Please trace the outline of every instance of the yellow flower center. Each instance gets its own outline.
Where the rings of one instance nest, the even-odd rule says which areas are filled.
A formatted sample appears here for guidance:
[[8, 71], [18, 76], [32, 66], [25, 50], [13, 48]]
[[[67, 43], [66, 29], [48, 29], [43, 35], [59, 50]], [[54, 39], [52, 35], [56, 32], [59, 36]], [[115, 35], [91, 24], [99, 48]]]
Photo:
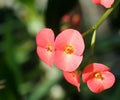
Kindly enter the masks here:
[[71, 72], [70, 75], [71, 78], [75, 77], [75, 73]]
[[95, 78], [98, 79], [102, 80], [103, 78], [101, 73], [99, 72], [95, 72], [94, 75]]
[[74, 50], [73, 46], [69, 45], [67, 45], [66, 47], [65, 45], [64, 52], [67, 54], [73, 54]]
[[52, 52], [53, 50], [52, 45], [49, 43], [46, 48], [46, 49], [48, 52]]

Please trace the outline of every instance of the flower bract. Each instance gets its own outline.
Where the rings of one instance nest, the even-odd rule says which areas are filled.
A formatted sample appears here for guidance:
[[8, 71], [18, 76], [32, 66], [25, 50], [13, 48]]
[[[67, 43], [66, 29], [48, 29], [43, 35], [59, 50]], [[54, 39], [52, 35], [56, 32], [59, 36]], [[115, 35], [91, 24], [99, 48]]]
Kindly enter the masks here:
[[100, 4], [106, 8], [109, 8], [113, 5], [114, 1], [115, 0], [93, 0], [93, 3], [98, 4], [96, 5]]
[[57, 36], [55, 42], [55, 47], [54, 62], [57, 67], [64, 71], [72, 71], [76, 70], [79, 66], [79, 65], [81, 62], [82, 61], [84, 48], [85, 48], [83, 39], [81, 34], [77, 31], [73, 29], [66, 29]]
[[85, 67], [85, 68], [82, 73], [82, 78], [83, 82], [86, 82], [88, 86], [88, 87], [91, 91], [95, 93], [99, 93], [105, 90], [106, 89], [111, 88], [113, 85], [115, 81], [115, 77], [114, 76], [110, 71], [110, 69], [106, 66], [102, 64], [98, 63], [93, 63], [89, 65]]
[[115, 0], [101, 0], [101, 6], [102, 4], [105, 8], [109, 8], [113, 5], [114, 1]]
[[54, 34], [52, 30], [48, 28], [43, 28], [45, 29], [40, 30], [37, 35], [36, 37], [37, 49], [37, 53], [40, 59], [44, 62], [50, 66], [52, 66], [53, 61], [54, 57]]
[[64, 72], [64, 77], [66, 80], [68, 82], [73, 85], [77, 87], [77, 88], [80, 93], [80, 73], [75, 71], [71, 72]]

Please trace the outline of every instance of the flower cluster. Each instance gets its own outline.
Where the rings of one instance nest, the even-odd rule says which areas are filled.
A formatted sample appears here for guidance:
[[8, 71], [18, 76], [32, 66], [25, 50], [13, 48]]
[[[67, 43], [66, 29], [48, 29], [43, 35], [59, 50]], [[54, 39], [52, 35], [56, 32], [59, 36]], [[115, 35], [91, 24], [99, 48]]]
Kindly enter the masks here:
[[80, 62], [81, 63], [83, 56], [83, 52], [85, 47], [84, 46], [84, 41], [80, 33], [76, 30], [72, 29], [68, 29], [62, 32], [56, 37], [55, 42], [54, 39], [54, 34], [52, 30], [48, 28], [43, 28], [45, 29], [40, 30], [37, 35], [36, 37], [37, 49], [37, 53], [40, 59], [50, 66], [52, 67], [53, 62], [58, 68], [59, 68], [64, 71], [72, 71], [76, 70], [79, 66]]
[[55, 38], [54, 33], [51, 29], [47, 28], [43, 28], [45, 29], [40, 30], [37, 35], [36, 37], [37, 49], [37, 53], [40, 59], [51, 67], [52, 67], [53, 63], [61, 70], [62, 70], [65, 78], [69, 83], [77, 87], [78, 91], [80, 91], [80, 76], [82, 71], [82, 78], [83, 82], [87, 83], [88, 86], [91, 91], [97, 93], [102, 92], [102, 91], [111, 87], [112, 87], [115, 81], [115, 77], [114, 76], [110, 71], [110, 69], [106, 66], [102, 64], [96, 63], [91, 64], [85, 67], [83, 71], [82, 70], [78, 70], [78, 68], [81, 63], [83, 58], [83, 54], [85, 47], [84, 40], [81, 34], [77, 30], [73, 29], [67, 29], [63, 31]]
[[114, 1], [115, 0], [93, 0], [93, 4], [94, 2], [97, 6], [98, 5], [100, 4], [106, 8], [109, 8], [113, 5]]

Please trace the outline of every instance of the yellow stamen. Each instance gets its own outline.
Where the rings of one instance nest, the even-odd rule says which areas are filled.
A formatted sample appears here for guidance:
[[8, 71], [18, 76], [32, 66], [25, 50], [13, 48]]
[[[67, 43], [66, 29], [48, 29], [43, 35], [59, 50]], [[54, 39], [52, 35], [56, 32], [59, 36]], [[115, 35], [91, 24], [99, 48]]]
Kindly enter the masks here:
[[70, 74], [71, 78], [75, 77], [75, 73], [71, 72]]
[[52, 52], [53, 50], [52, 45], [49, 43], [46, 48], [46, 49], [48, 52]]
[[98, 79], [102, 80], [103, 78], [101, 73], [99, 72], [95, 72], [94, 75], [95, 78]]
[[67, 45], [66, 47], [65, 45], [64, 52], [67, 54], [73, 54], [74, 50], [73, 46], [69, 45]]

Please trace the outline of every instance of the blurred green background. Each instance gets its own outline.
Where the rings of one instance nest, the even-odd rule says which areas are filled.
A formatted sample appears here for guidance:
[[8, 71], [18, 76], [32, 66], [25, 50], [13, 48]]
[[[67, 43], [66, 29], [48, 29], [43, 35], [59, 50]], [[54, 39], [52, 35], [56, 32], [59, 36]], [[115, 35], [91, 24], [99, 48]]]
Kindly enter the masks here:
[[[0, 0], [0, 100], [120, 100], [120, 5], [116, 8], [103, 24], [100, 27], [97, 31], [97, 38], [95, 48], [95, 62], [102, 63], [111, 67], [111, 71], [115, 74], [116, 81], [113, 87], [99, 94], [95, 94], [90, 91], [86, 85], [81, 82], [81, 91], [82, 92], [78, 93], [76, 88], [68, 83], [66, 81], [63, 77], [62, 72], [54, 66], [55, 67], [51, 68], [42, 62], [38, 57], [36, 53], [36, 44], [35, 37], [38, 31], [44, 27], [48, 27], [53, 29], [56, 35], [61, 31], [67, 28], [73, 28], [78, 30], [82, 33], [95, 24], [100, 17], [104, 13], [106, 9], [101, 6], [97, 6], [92, 3], [92, 0]], [[91, 37], [91, 34], [85, 37], [86, 49], [84, 55], [86, 58], [89, 54]], [[65, 15], [70, 16], [70, 19], [64, 20]], [[76, 20], [80, 22], [76, 24]]]

